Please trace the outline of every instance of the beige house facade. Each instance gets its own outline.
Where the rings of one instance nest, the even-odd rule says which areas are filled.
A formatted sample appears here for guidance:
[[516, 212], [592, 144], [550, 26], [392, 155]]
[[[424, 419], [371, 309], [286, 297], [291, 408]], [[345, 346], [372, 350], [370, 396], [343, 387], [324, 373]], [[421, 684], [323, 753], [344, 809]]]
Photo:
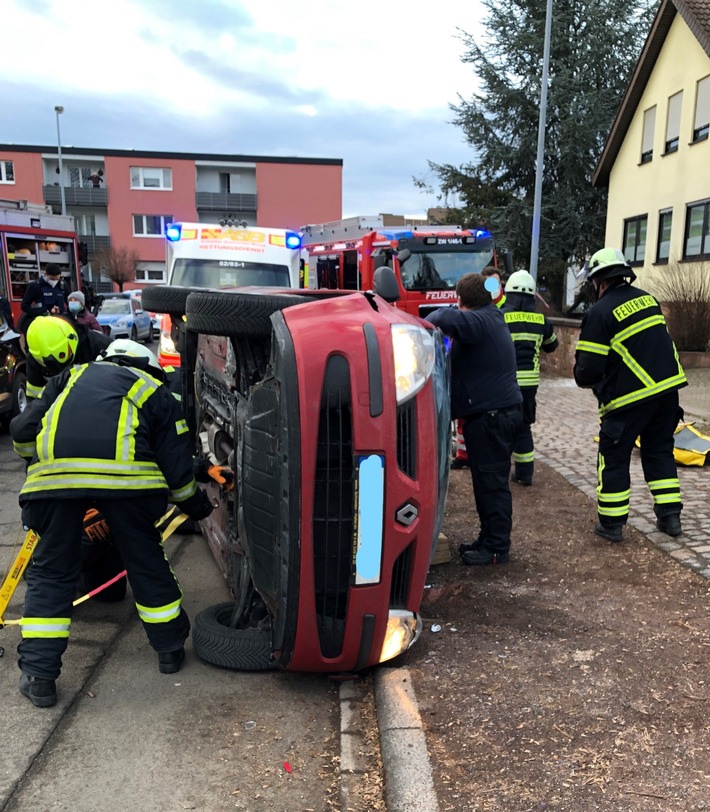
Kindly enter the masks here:
[[605, 244], [622, 250], [635, 269], [641, 283], [668, 269], [688, 264], [710, 267], [710, 0], [662, 0], [592, 179], [595, 186], [608, 186], [608, 201]]

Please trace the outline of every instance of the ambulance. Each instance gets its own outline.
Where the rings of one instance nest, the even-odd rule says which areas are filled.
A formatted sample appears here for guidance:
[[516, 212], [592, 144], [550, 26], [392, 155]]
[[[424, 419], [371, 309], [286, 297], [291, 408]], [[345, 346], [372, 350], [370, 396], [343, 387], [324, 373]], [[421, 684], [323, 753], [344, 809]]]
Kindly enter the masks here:
[[162, 366], [180, 366], [180, 355], [173, 318], [177, 314], [184, 314], [184, 304], [189, 291], [196, 289], [224, 290], [249, 286], [291, 288], [299, 288], [301, 237], [296, 231], [270, 228], [224, 226], [216, 224], [182, 222], [170, 224], [166, 230], [166, 263], [168, 286], [154, 289], [146, 288], [143, 292], [143, 305], [150, 310], [163, 313], [159, 349], [159, 360]]

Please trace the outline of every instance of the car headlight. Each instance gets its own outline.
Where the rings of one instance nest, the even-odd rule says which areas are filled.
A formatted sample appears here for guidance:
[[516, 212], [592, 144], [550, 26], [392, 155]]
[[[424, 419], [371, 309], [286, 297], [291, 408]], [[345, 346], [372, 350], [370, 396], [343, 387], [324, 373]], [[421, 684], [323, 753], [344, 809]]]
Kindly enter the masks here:
[[164, 355], [178, 355], [175, 345], [169, 333], [163, 331], [160, 336], [159, 347], [160, 353]]
[[407, 650], [418, 638], [422, 629], [422, 622], [420, 617], [412, 612], [404, 610], [390, 610], [388, 618], [385, 636], [380, 655], [379, 662], [384, 662], [393, 658]]
[[434, 340], [431, 334], [423, 328], [416, 325], [404, 324], [396, 324], [391, 326], [391, 330], [394, 358], [396, 395], [397, 403], [402, 404], [416, 395], [425, 385], [433, 370], [435, 357]]
[[124, 318], [125, 319], [117, 319], [113, 326], [116, 328], [127, 328], [129, 325], [129, 320]]

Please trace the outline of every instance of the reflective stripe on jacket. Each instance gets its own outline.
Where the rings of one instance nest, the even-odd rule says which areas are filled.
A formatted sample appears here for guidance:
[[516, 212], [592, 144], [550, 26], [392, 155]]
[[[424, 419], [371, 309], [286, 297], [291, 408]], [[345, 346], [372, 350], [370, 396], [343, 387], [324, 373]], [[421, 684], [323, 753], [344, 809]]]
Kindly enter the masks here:
[[654, 297], [642, 290], [623, 282], [610, 288], [585, 316], [577, 345], [574, 377], [579, 386], [593, 388], [599, 402], [601, 416], [633, 405], [641, 401], [687, 385], [687, 381], [659, 304]]
[[515, 346], [517, 370], [517, 382], [520, 387], [538, 386], [540, 378], [540, 351], [553, 352], [559, 345], [552, 323], [542, 314], [535, 312], [535, 298], [532, 294], [509, 293], [502, 311]]
[[20, 501], [51, 496], [83, 497], [115, 495], [121, 497], [138, 492], [169, 492], [170, 501], [181, 502], [196, 494], [197, 486], [193, 474], [190, 438], [180, 407], [165, 385], [147, 372], [129, 365], [103, 361], [74, 367], [50, 379], [42, 395], [14, 420], [11, 428], [15, 450], [26, 459], [32, 459], [20, 495]]

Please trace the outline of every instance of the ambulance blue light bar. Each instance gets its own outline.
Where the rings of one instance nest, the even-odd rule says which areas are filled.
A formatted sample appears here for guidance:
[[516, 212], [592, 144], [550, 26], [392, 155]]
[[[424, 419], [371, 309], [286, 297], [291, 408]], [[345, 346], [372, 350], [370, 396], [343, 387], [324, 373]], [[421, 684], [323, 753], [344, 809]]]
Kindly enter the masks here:
[[177, 224], [170, 224], [166, 229], [165, 234], [167, 241], [179, 241], [181, 237], [181, 225]]
[[286, 247], [293, 249], [299, 248], [301, 245], [301, 238], [298, 234], [292, 233], [288, 233], [285, 239]]

